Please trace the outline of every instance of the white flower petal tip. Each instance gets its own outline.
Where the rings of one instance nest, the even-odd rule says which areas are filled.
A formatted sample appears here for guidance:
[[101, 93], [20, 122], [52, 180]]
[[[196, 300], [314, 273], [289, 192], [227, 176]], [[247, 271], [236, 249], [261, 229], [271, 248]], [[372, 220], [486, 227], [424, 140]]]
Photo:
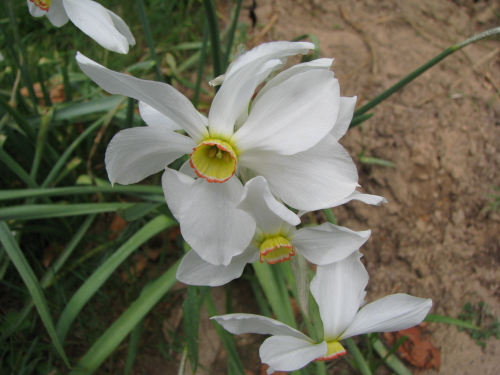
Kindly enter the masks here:
[[345, 198], [334, 203], [331, 207], [336, 207], [351, 201], [353, 200], [357, 200], [370, 205], [379, 206], [385, 203], [386, 204], [388, 203], [387, 199], [383, 197], [369, 194], [365, 194], [355, 190], [352, 194]]

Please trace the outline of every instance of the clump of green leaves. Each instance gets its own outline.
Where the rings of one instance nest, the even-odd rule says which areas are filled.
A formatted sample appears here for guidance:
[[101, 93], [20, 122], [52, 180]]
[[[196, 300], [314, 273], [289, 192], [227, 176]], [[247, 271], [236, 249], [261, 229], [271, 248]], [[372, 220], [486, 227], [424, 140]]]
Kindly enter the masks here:
[[458, 327], [460, 331], [466, 331], [476, 342], [480, 346], [484, 348], [486, 347], [486, 340], [493, 336], [500, 340], [500, 322], [497, 317], [493, 316], [490, 311], [487, 304], [484, 302], [473, 304], [467, 302], [462, 309], [462, 311], [458, 316], [459, 319], [469, 322], [482, 328], [479, 330], [475, 330], [462, 327]]

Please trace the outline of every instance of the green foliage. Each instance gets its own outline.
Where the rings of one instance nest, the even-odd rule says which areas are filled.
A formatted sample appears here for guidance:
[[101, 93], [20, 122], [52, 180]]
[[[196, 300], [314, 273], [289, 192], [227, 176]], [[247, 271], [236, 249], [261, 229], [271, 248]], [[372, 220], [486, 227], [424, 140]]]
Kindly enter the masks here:
[[487, 304], [485, 302], [481, 302], [474, 304], [467, 302], [463, 307], [461, 312], [457, 318], [475, 325], [482, 328], [480, 330], [467, 328], [463, 327], [459, 327], [459, 330], [467, 332], [476, 342], [480, 346], [484, 348], [486, 347], [486, 341], [492, 337], [500, 338], [500, 323], [498, 317], [493, 316], [490, 311]]

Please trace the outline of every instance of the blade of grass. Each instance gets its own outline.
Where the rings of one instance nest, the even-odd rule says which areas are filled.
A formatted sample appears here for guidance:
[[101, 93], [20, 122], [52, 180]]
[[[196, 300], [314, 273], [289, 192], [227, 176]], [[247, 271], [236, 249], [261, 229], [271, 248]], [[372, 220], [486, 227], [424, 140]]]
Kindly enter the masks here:
[[144, 323], [144, 319], [143, 319], [137, 323], [137, 324], [133, 329], [130, 335], [130, 339], [129, 343], [128, 350], [124, 371], [124, 375], [130, 375], [136, 357], [138, 352], [139, 347], [139, 343]]
[[233, 18], [230, 30], [228, 36], [228, 38], [226, 52], [222, 67], [224, 71], [225, 70], [226, 70], [229, 64], [229, 60], [232, 52], [233, 43], [234, 41], [234, 37], [236, 30], [238, 22], [238, 20], [241, 8], [242, 0], [236, 0], [236, 7], [234, 11]]
[[51, 338], [54, 346], [61, 357], [67, 366], [70, 367], [68, 359], [57, 335], [51, 315], [40, 285], [33, 271], [21, 250], [17, 244], [15, 239], [6, 223], [2, 221], [0, 224], [0, 241], [23, 280], [33, 300], [41, 319]]
[[35, 153], [30, 174], [30, 176], [36, 183], [36, 178], [40, 164], [43, 155], [44, 147], [46, 143], [46, 135], [52, 122], [53, 114], [54, 113], [52, 108], [50, 108], [42, 114], [40, 120], [40, 125], [36, 142]]
[[150, 51], [151, 58], [155, 61], [155, 70], [157, 81], [161, 82], [165, 82], [162, 75], [161, 70], [160, 60], [157, 54], [155, 49], [154, 42], [149, 24], [146, 13], [146, 11], [143, 0], [136, 0], [139, 18], [141, 22], [143, 28], [144, 34], [148, 47]]
[[351, 337], [344, 340], [349, 350], [349, 351], [353, 356], [356, 364], [360, 372], [364, 375], [372, 375], [372, 373], [368, 364], [365, 360], [361, 352], [356, 344]]
[[203, 72], [205, 64], [206, 51], [209, 31], [208, 27], [208, 23], [205, 19], [204, 27], [202, 43], [200, 53], [199, 66], [198, 64], [197, 77], [194, 91], [193, 100], [193, 104], [196, 109], [198, 105], [200, 91]]
[[24, 169], [24, 168], [19, 165], [3, 148], [0, 148], [0, 161], [4, 163], [8, 168], [12, 172], [30, 188], [36, 188], [39, 186]]
[[349, 127], [353, 127], [357, 125], [359, 125], [365, 121], [373, 117], [374, 113], [370, 113], [366, 114], [357, 116], [352, 119], [350, 124]]
[[[40, 281], [41, 288], [45, 289], [50, 285], [58, 271], [60, 270], [66, 261], [80, 242], [97, 215], [94, 214], [93, 215], [89, 215], [72, 238], [68, 243], [65, 248], [55, 261], [52, 264]], [[33, 299], [29, 299], [25, 304], [23, 308], [18, 315], [18, 317], [15, 322], [8, 327], [2, 334], [0, 338], [0, 344], [12, 334], [22, 323], [26, 319], [34, 305]]]
[[435, 314], [428, 314], [426, 318], [423, 320], [426, 322], [443, 323], [447, 324], [456, 325], [460, 327], [462, 327], [475, 330], [481, 330], [481, 328], [475, 325], [465, 321], [441, 315]]
[[500, 33], [500, 27], [497, 27], [478, 34], [448, 48], [412, 72], [397, 83], [354, 112], [354, 117], [362, 115], [399, 90], [407, 84], [438, 63], [448, 56], [468, 45], [483, 39]]
[[26, 121], [23, 115], [20, 114], [16, 109], [9, 105], [9, 104], [1, 94], [0, 96], [0, 106], [8, 113], [13, 117], [15, 121], [18, 125], [20, 129], [25, 132], [28, 138], [35, 140], [36, 134], [31, 125], [31, 124]]
[[72, 323], [83, 307], [117, 268], [132, 252], [149, 239], [158, 233], [176, 224], [177, 221], [162, 215], [153, 219], [145, 225], [138, 231], [95, 271], [74, 294], [66, 306], [61, 315], [56, 328], [58, 336], [63, 343]]
[[219, 27], [214, 4], [212, 0], [203, 0], [203, 4], [209, 26], [210, 34], [212, 57], [212, 62], [213, 66], [214, 78], [219, 76], [223, 74], [223, 70], [221, 56], [222, 56], [221, 51], [220, 38], [219, 31]]
[[380, 357], [384, 359], [384, 361], [396, 374], [401, 375], [412, 375], [411, 371], [394, 355], [388, 355], [389, 351], [381, 341], [378, 339], [371, 344]]
[[96, 213], [111, 212], [115, 211], [120, 208], [128, 208], [133, 206], [137, 203], [118, 203], [94, 203], [72, 204], [51, 204], [23, 205], [13, 206], [0, 208], [0, 220], [25, 220], [42, 219], [58, 217], [84, 215]]
[[[33, 197], [56, 196], [75, 195], [79, 194], [108, 193], [124, 193], [159, 194], [163, 194], [163, 190], [160, 186], [142, 185], [132, 185], [128, 186], [118, 185], [111, 186], [110, 184], [106, 186], [84, 186], [66, 187], [50, 188], [7, 190], [0, 191], [0, 201], [4, 200], [28, 198]], [[0, 149], [0, 160], [1, 158], [2, 149]]]
[[118, 346], [129, 333], [161, 299], [176, 282], [176, 274], [180, 259], [165, 272], [165, 273], [152, 283], [146, 286], [138, 299], [132, 303], [130, 307], [108, 328], [92, 346], [74, 368], [70, 375], [85, 375], [92, 374], [102, 363]]

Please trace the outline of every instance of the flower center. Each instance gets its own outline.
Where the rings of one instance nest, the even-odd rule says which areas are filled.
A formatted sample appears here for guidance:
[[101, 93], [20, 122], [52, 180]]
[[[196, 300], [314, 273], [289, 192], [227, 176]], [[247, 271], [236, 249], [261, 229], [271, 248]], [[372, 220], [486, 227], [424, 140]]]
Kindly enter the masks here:
[[295, 255], [295, 251], [293, 245], [285, 238], [281, 236], [278, 236], [265, 239], [260, 246], [260, 261], [262, 264], [265, 260], [269, 264], [274, 264], [279, 262], [283, 262], [291, 259], [291, 257]]
[[346, 354], [346, 351], [342, 345], [337, 341], [327, 341], [328, 348], [327, 350], [327, 354], [324, 356], [318, 358], [314, 361], [322, 361], [331, 360], [338, 357], [342, 356]]
[[190, 164], [199, 178], [204, 178], [209, 182], [223, 183], [233, 176], [236, 170], [237, 160], [236, 153], [229, 143], [216, 139], [209, 139], [199, 144], [190, 155]]
[[29, 0], [33, 3], [39, 8], [44, 11], [48, 11], [50, 7], [51, 1], [52, 0]]

